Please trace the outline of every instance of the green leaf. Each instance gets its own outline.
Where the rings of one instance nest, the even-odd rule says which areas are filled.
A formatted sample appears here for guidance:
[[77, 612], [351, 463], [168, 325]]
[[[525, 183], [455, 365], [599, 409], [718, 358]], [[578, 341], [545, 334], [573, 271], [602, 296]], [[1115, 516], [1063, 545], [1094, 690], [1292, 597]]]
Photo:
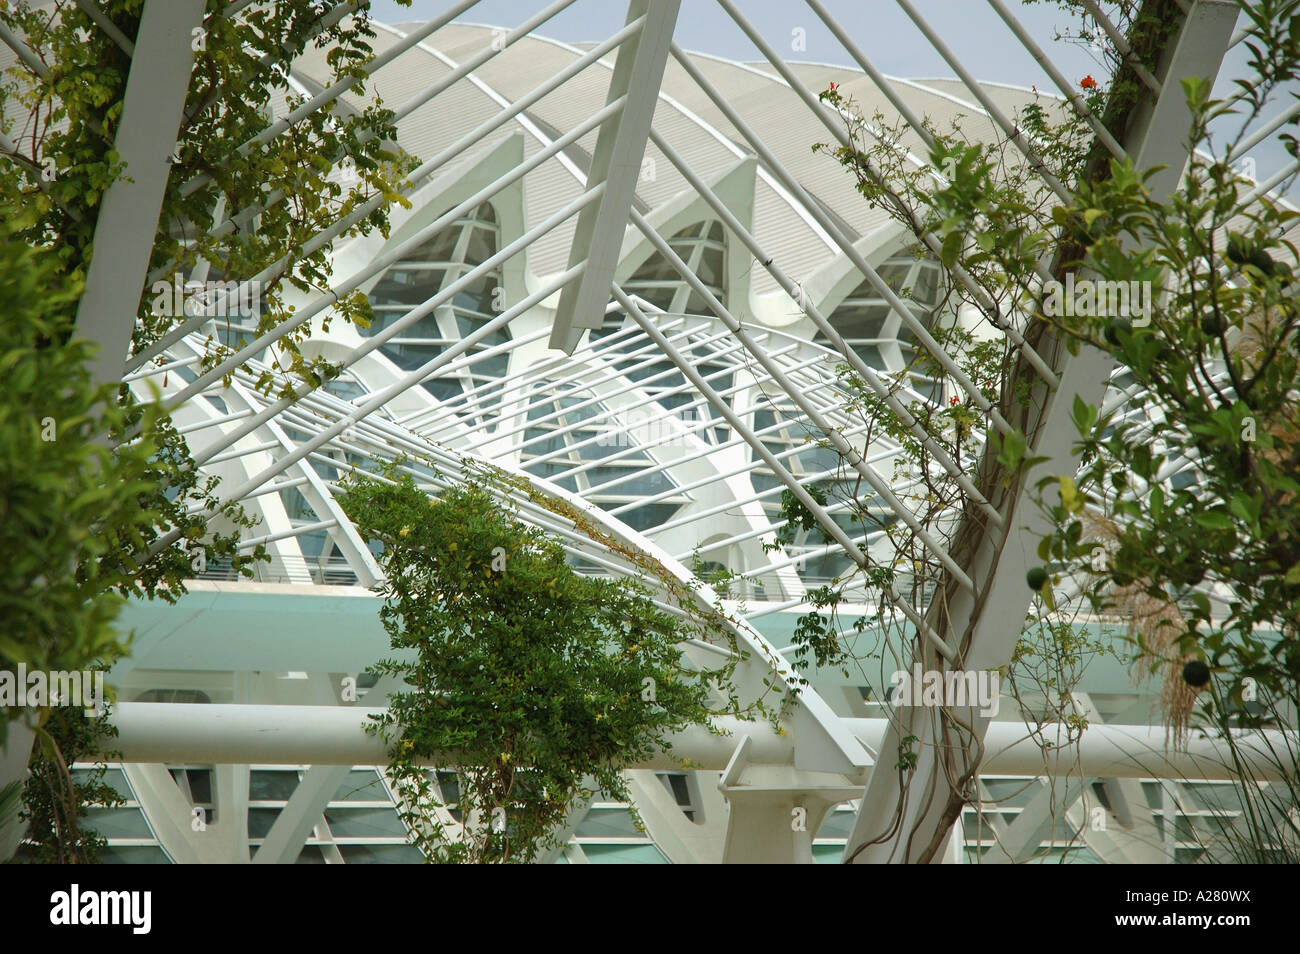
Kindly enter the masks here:
[[1086, 439], [1091, 433], [1097, 418], [1098, 411], [1094, 406], [1084, 402], [1080, 396], [1075, 394], [1072, 405], [1071, 416], [1079, 435]]
[[1234, 525], [1230, 516], [1220, 511], [1202, 511], [1193, 514], [1193, 520], [1199, 525], [1208, 529], [1221, 530], [1232, 529]]
[[942, 262], [946, 267], [951, 268], [955, 266], [960, 255], [963, 244], [963, 234], [958, 231], [952, 231], [945, 238], [942, 244], [940, 257]]

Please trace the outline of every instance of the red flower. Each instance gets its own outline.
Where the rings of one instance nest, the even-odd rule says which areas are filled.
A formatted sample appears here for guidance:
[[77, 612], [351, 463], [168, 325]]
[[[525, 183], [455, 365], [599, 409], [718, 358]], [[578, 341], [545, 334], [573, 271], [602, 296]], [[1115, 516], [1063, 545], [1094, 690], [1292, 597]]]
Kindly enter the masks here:
[[950, 407], [959, 403], [959, 396], [952, 396], [949, 400]]
[[1080, 84], [1083, 89], [1095, 89], [1098, 85], [1091, 75], [1087, 75], [1081, 80]]
[[829, 82], [829, 92], [835, 92], [838, 88], [838, 84], [834, 82]]

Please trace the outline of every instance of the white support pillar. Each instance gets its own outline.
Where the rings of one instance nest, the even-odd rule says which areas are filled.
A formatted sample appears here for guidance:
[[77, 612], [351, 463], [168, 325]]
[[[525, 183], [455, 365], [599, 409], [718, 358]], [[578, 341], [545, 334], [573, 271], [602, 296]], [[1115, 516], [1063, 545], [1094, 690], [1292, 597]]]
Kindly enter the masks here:
[[96, 225], [92, 256], [77, 314], [77, 335], [94, 343], [99, 349], [90, 366], [95, 383], [117, 382], [121, 379], [153, 248], [168, 177], [193, 65], [192, 31], [202, 25], [205, 0], [146, 0], [125, 91], [121, 119], [114, 145], [126, 167], [125, 176], [112, 184], [104, 194]]
[[1051, 838], [1060, 820], [1083, 794], [1090, 779], [1068, 776], [1061, 779], [1040, 779], [1037, 790], [1018, 816], [997, 838], [997, 843], [981, 856], [980, 864], [1020, 864], [1032, 858], [1044, 840]]
[[802, 771], [791, 765], [751, 762], [752, 738], [744, 737], [740, 741], [717, 787], [730, 804], [723, 858], [727, 864], [813, 864], [812, 843], [828, 812], [837, 804], [853, 798], [860, 790], [840, 774]]
[[602, 324], [641, 168], [681, 0], [630, 0], [627, 23], [645, 15], [643, 28], [621, 46], [607, 96], [608, 102], [628, 97], [621, 114], [607, 121], [600, 130], [587, 179], [587, 188], [603, 182], [606, 190], [598, 205], [584, 209], [578, 220], [570, 254], [569, 267], [586, 261], [586, 269], [579, 283], [562, 291], [549, 345], [572, 354], [584, 329], [596, 329]]
[[293, 864], [313, 829], [319, 821], [326, 806], [351, 771], [351, 765], [317, 765], [310, 768], [303, 776], [284, 808], [276, 819], [262, 844], [251, 859], [253, 864]]
[[[247, 764], [217, 764], [213, 771], [214, 812], [192, 806], [163, 763], [144, 763], [126, 762], [123, 767], [126, 778], [159, 843], [174, 862], [180, 864], [227, 864], [248, 862], [247, 822], [249, 769]], [[194, 762], [189, 759], [175, 759], [174, 762]]]
[[[1035, 509], [1025, 486], [1004, 499], [1006, 533], [984, 532], [969, 561], [968, 575], [980, 585], [973, 595], [954, 587], [939, 587], [939, 595], [949, 600], [950, 642], [965, 646], [965, 669], [973, 671], [995, 668], [1009, 663], [1031, 595], [1023, 580], [1034, 554], [1034, 543], [1049, 531], [1046, 518]], [[939, 710], [903, 709], [883, 742], [880, 763], [891, 764], [903, 738], [915, 735], [916, 766], [904, 791], [897, 772], [872, 773], [844, 854], [859, 864], [915, 860], [937, 839], [952, 792], [939, 749], [950, 743], [937, 742]], [[1165, 165], [1147, 184], [1155, 201], [1161, 201], [1178, 187], [1188, 158], [1185, 145], [1190, 119], [1179, 79], [1196, 74], [1213, 84], [1240, 8], [1228, 0], [1197, 0], [1165, 52], [1160, 68], [1162, 96], [1139, 104], [1131, 141], [1125, 143], [1139, 171]], [[1060, 375], [1060, 385], [1053, 393], [1036, 386], [1027, 427], [1032, 455], [1048, 458], [1037, 474], [1074, 474], [1078, 464], [1070, 449], [1076, 432], [1069, 416], [1075, 396], [1092, 405], [1100, 403], [1115, 362], [1108, 355], [1086, 346], [1073, 358], [1061, 342], [1046, 350]], [[969, 708], [954, 714], [981, 736], [988, 730], [988, 720]], [[901, 799], [905, 802], [900, 825], [895, 818]], [[966, 768], [972, 769], [973, 752], [968, 751]]]
[[[588, 796], [572, 806], [562, 823], [554, 830], [555, 844], [540, 850], [533, 864], [554, 864], [565, 851], [583, 821], [589, 813], [593, 800]], [[582, 784], [590, 786], [594, 784], [594, 780], [589, 775]]]
[[695, 819], [688, 819], [672, 794], [653, 771], [632, 770], [624, 774], [635, 805], [645, 823], [648, 832], [661, 852], [674, 864], [717, 864], [722, 862], [728, 821], [728, 805], [717, 784], [718, 773], [694, 772], [700, 804], [695, 806]]

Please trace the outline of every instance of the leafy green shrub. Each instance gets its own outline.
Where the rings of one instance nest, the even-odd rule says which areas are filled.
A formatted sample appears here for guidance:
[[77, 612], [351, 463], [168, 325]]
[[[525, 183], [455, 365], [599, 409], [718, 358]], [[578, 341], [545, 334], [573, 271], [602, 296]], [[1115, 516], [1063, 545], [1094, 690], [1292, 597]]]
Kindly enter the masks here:
[[[402, 813], [425, 857], [436, 862], [528, 862], [554, 841], [553, 831], [574, 804], [602, 790], [614, 798], [628, 798], [620, 771], [669, 746], [671, 733], [710, 722], [708, 678], [713, 674], [685, 666], [679, 645], [691, 632], [680, 619], [657, 607], [641, 583], [582, 576], [569, 565], [561, 544], [512, 515], [482, 483], [470, 482], [429, 498], [408, 475], [396, 482], [367, 478], [352, 483], [343, 499], [348, 514], [370, 539], [382, 542], [386, 603], [380, 614], [394, 649], [410, 654], [378, 664], [375, 671], [400, 677], [410, 688], [392, 695], [390, 707], [371, 727], [390, 745], [390, 771], [404, 800]], [[445, 798], [427, 768], [434, 763], [458, 771], [458, 796]]]

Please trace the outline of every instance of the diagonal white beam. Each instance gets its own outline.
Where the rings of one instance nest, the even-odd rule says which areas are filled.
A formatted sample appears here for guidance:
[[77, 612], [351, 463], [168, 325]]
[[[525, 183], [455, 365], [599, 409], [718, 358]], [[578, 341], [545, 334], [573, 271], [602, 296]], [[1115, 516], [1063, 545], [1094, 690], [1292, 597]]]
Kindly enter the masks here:
[[[852, 560], [865, 570], [870, 568], [870, 559], [847, 535], [844, 531], [788, 470], [704, 379], [692, 363], [678, 353], [641, 311], [634, 301], [616, 284], [613, 289], [615, 297], [648, 336], [660, 344], [685, 375], [719, 412], [731, 428], [747, 442], [756, 454], [814, 517], [826, 535], [835, 540]], [[936, 647], [948, 659], [954, 658], [953, 650], [920, 617], [905, 601], [896, 600], [895, 605]]]
[[639, 33], [625, 41], [619, 52], [608, 92], [608, 102], [627, 97], [622, 113], [602, 126], [592, 158], [587, 187], [604, 182], [606, 191], [599, 204], [584, 211], [578, 220], [570, 254], [569, 267], [586, 260], [583, 278], [562, 293], [553, 325], [550, 346], [572, 354], [584, 329], [597, 329], [602, 323], [636, 188], [681, 0], [630, 0], [627, 19], [629, 23], [644, 14], [645, 20]]
[[[918, 738], [916, 763], [905, 790], [898, 772], [872, 772], [845, 850], [845, 859], [860, 863], [917, 860], [951, 823], [950, 810], [959, 763], [972, 772], [977, 768], [978, 741], [988, 730], [988, 719], [971, 709], [951, 713], [972, 729], [972, 744], [953, 750], [951, 739], [941, 739], [943, 711], [901, 708], [884, 743], [885, 752], [896, 752], [907, 735]], [[996, 668], [1009, 663], [1031, 595], [1023, 580], [1034, 555], [1034, 542], [1050, 530], [1043, 515], [1036, 511], [1024, 481], [1005, 498], [1006, 533], [977, 532], [968, 559], [969, 575], [982, 584], [974, 597], [953, 586], [941, 587], [935, 598], [947, 600], [950, 639], [960, 644], [966, 671]], [[1162, 201], [1177, 188], [1188, 158], [1185, 144], [1190, 118], [1178, 78], [1196, 75], [1214, 83], [1239, 7], [1229, 0], [1199, 0], [1165, 50], [1160, 68], [1164, 92], [1155, 102], [1143, 102], [1131, 125], [1133, 141], [1124, 143], [1140, 171], [1164, 165], [1148, 182], [1154, 201]], [[1033, 455], [1047, 458], [1040, 473], [1073, 474], [1077, 468], [1070, 411], [1076, 395], [1087, 404], [1099, 405], [1115, 363], [1109, 355], [1086, 346], [1073, 358], [1059, 341], [1051, 350], [1060, 372], [1060, 385], [1053, 393], [1036, 386], [1025, 427]]]
[[974, 584], [949, 556], [945, 546], [935, 539], [913, 514], [894, 494], [885, 480], [867, 463], [854, 447], [785, 374], [728, 310], [699, 279], [639, 212], [632, 210], [632, 222], [642, 231], [662, 257], [677, 270], [685, 282], [704, 298], [707, 305], [737, 338], [761, 366], [774, 383], [783, 390], [842, 457], [913, 531], [919, 539], [963, 586], [973, 591]]
[[304, 775], [285, 806], [276, 819], [266, 837], [251, 859], [252, 864], [290, 864], [297, 858], [325, 808], [341, 784], [345, 781], [352, 769], [351, 765], [314, 765]]
[[96, 383], [119, 382], [133, 331], [154, 244], [170, 169], [168, 158], [175, 148], [194, 58], [190, 32], [202, 24], [205, 0], [146, 0], [124, 96], [122, 116], [114, 145], [126, 167], [125, 176], [111, 185], [105, 193], [96, 224], [92, 256], [77, 316], [77, 335], [94, 343], [99, 348], [89, 367]]

